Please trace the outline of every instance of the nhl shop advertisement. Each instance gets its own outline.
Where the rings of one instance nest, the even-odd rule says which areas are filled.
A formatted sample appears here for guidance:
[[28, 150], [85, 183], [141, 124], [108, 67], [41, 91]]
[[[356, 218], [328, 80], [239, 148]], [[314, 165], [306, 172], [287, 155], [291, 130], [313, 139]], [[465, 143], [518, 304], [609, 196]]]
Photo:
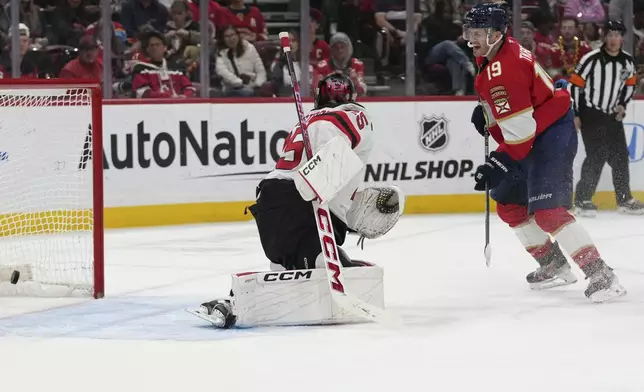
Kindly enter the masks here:
[[[274, 166], [282, 151], [285, 138], [297, 121], [294, 105], [289, 103], [221, 104], [207, 103], [177, 104], [105, 105], [103, 134], [104, 148], [105, 206], [129, 206], [254, 200], [256, 186]], [[422, 101], [418, 102], [365, 102], [374, 127], [374, 148], [362, 176], [367, 185], [396, 184], [408, 195], [455, 195], [474, 194], [472, 176], [476, 167], [484, 162], [484, 141], [469, 121], [476, 101]], [[632, 189], [638, 191], [644, 190], [644, 119], [636, 110], [644, 101], [635, 101], [629, 108], [624, 122], [630, 157]], [[585, 156], [582, 138], [574, 166], [576, 180]], [[605, 168], [598, 190], [612, 190], [609, 168]], [[305, 111], [312, 109], [312, 104], [305, 104]], [[491, 140], [490, 150], [496, 149], [496, 144]]]
[[[104, 147], [103, 161], [105, 181], [106, 205], [115, 206], [253, 200], [256, 185], [274, 166], [282, 151], [284, 140], [297, 121], [294, 104], [225, 104], [195, 103], [188, 104], [104, 105]], [[454, 116], [455, 102], [373, 102], [366, 105], [374, 125], [375, 143], [369, 162], [364, 171], [364, 182], [371, 184], [396, 184], [410, 195], [471, 193], [473, 171], [483, 160], [483, 139], [469, 126], [469, 118]], [[458, 102], [459, 110], [470, 111], [475, 102]], [[312, 109], [312, 104], [305, 104], [305, 111]]]

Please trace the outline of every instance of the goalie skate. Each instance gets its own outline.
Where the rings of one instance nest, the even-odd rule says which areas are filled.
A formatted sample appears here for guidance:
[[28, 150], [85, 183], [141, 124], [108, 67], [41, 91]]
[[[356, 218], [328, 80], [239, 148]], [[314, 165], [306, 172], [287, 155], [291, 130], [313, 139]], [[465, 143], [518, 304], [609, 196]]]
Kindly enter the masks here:
[[236, 317], [232, 312], [230, 301], [226, 300], [215, 300], [203, 304], [197, 309], [184, 309], [189, 313], [201, 319], [211, 323], [215, 328], [227, 329], [233, 327], [236, 322]]

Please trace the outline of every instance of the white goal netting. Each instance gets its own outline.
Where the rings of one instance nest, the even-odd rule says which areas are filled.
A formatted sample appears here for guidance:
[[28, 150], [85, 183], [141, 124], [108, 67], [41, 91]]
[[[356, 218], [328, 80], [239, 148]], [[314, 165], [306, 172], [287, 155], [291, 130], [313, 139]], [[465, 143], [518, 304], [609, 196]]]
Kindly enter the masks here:
[[[50, 296], [93, 295], [95, 262], [94, 250], [93, 168], [92, 149], [92, 88], [53, 88], [34, 86], [18, 89], [0, 85], [0, 295]], [[20, 271], [20, 278], [16, 285], [10, 280], [17, 275], [13, 271]], [[103, 160], [99, 156], [98, 165]]]

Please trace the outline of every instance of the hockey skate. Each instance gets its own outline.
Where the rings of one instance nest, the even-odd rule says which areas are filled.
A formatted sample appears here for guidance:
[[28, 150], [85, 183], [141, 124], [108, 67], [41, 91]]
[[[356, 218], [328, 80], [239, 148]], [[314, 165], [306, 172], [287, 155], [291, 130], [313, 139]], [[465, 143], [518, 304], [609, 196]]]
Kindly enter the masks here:
[[590, 201], [576, 201], [575, 206], [574, 215], [582, 217], [587, 217], [594, 218], [598, 209], [596, 205]]
[[602, 259], [598, 259], [594, 264], [584, 271], [590, 281], [588, 286], [584, 293], [586, 297], [597, 303], [601, 303], [626, 295], [627, 292], [624, 287], [619, 284], [617, 276], [613, 272], [612, 268], [606, 265]]
[[532, 290], [543, 290], [566, 285], [577, 283], [577, 278], [571, 270], [570, 265], [563, 254], [557, 242], [554, 242], [549, 253], [537, 260], [540, 265], [537, 269], [526, 276], [526, 279]]
[[197, 309], [186, 309], [186, 312], [194, 315], [203, 320], [210, 322], [215, 328], [227, 329], [234, 326], [237, 318], [233, 313], [230, 300], [226, 299], [219, 299], [204, 303]]
[[618, 206], [618, 212], [625, 214], [634, 215], [644, 215], [644, 204], [638, 200], [634, 199], [630, 199], [629, 201], [623, 203]]

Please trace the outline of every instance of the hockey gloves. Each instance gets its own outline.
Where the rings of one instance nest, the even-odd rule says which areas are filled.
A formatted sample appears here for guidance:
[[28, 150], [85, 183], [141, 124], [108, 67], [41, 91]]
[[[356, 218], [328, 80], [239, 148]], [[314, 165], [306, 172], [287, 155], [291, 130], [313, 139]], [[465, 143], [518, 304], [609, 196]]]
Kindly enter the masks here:
[[554, 84], [555, 89], [567, 89], [568, 81], [564, 79], [558, 79]]
[[492, 189], [496, 188], [501, 182], [510, 172], [514, 173], [515, 162], [512, 159], [507, 153], [494, 151], [495, 152], [491, 152], [485, 164], [478, 167], [474, 176], [476, 183], [474, 189], [477, 191], [484, 191], [486, 184]]
[[473, 124], [478, 132], [481, 136], [485, 136], [486, 130], [486, 125], [487, 125], [482, 105], [478, 104], [475, 108], [472, 114], [471, 119], [472, 124]]

